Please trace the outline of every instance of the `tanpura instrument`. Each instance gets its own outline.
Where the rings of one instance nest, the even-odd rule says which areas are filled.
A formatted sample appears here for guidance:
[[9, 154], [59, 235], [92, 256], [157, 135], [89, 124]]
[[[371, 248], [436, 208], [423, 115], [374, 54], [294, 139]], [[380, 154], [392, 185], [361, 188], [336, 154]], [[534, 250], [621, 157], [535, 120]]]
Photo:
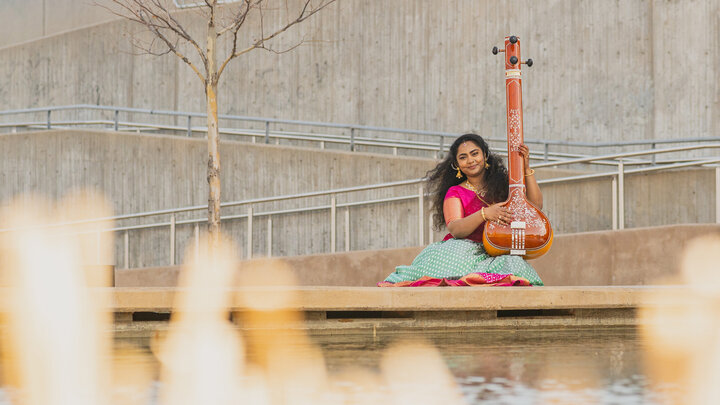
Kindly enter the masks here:
[[500, 50], [495, 46], [492, 54], [505, 53], [505, 77], [507, 104], [507, 126], [509, 189], [508, 199], [501, 205], [508, 209], [513, 218], [509, 224], [487, 221], [484, 227], [483, 244], [488, 254], [495, 256], [506, 254], [523, 256], [526, 260], [540, 257], [550, 249], [553, 238], [553, 232], [547, 218], [538, 207], [527, 200], [524, 171], [524, 160], [517, 149], [523, 142], [522, 90], [521, 85], [521, 64], [526, 64], [529, 68], [533, 64], [532, 59], [520, 61], [520, 42], [518, 36], [509, 36], [505, 38], [505, 50]]

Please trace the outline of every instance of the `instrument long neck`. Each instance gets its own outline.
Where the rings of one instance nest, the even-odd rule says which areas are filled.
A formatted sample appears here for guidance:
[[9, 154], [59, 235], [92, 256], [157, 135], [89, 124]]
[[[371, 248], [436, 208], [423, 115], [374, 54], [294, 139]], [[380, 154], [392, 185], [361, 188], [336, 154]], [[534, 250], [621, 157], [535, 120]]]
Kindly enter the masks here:
[[[522, 93], [520, 64], [520, 40], [516, 41], [514, 44], [510, 42], [509, 37], [505, 39], [505, 69], [506, 75], [507, 117], [508, 159], [509, 180], [510, 188], [517, 187], [524, 187], [524, 161], [519, 152], [519, 145], [524, 144], [523, 129], [522, 98]], [[517, 58], [517, 62], [513, 64], [509, 61], [513, 57]]]

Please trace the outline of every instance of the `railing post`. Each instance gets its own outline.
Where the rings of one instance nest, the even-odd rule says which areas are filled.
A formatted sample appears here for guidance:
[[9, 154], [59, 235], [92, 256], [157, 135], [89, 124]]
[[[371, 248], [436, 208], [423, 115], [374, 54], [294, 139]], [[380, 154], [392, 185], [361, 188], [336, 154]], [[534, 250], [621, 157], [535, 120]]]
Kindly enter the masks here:
[[444, 141], [444, 137], [443, 135], [439, 135], [439, 146], [438, 159], [442, 159], [443, 157]]
[[419, 211], [418, 218], [418, 229], [419, 245], [423, 245], [424, 243], [424, 190], [421, 184], [418, 189], [418, 207]]
[[354, 139], [355, 137], [355, 128], [350, 128], [350, 151], [355, 151]]
[[247, 237], [246, 250], [247, 248], [246, 256], [247, 260], [252, 258], [252, 246], [253, 246], [252, 242], [253, 236], [252, 238], [253, 228], [253, 207], [249, 205], [247, 212], [248, 219], [247, 228]]
[[715, 202], [716, 208], [715, 206], [716, 223], [720, 223], [720, 166], [716, 166], [715, 171]]
[[544, 161], [547, 162], [549, 161], [549, 143], [545, 142], [544, 143]]
[[190, 115], [188, 115], [187, 120], [187, 137], [191, 137], [192, 135], [192, 129], [191, 124], [192, 116]]
[[200, 241], [199, 224], [196, 223], [194, 227], [194, 231], [195, 251], [195, 262], [197, 263], [199, 259], [200, 249]]
[[265, 139], [265, 144], [269, 144], [269, 129], [270, 123], [271, 122], [267, 121], [265, 123], [265, 136], [264, 141]]
[[612, 202], [611, 200], [612, 212], [611, 219], [612, 223], [611, 226], [612, 230], [618, 230], [618, 192], [617, 183], [618, 185], [617, 177], [613, 176], [612, 178], [611, 185], [612, 191], [611, 189], [611, 194]]
[[345, 251], [348, 252], [350, 251], [350, 210], [348, 206], [345, 211], [345, 230], [344, 239]]
[[51, 129], [51, 110], [48, 110], [47, 113], [47, 129]]
[[621, 158], [618, 167], [618, 229], [624, 229], [624, 164]]
[[[652, 154], [652, 156], [651, 161], [653, 166], [657, 165], [656, 164], [656, 154]], [[655, 150], [656, 148], [656, 144], [654, 143], [651, 144], [651, 149]]]
[[129, 231], [126, 230], [124, 233], [124, 261], [125, 269], [129, 269]]
[[433, 215], [431, 212], [428, 216], [428, 234], [427, 243], [429, 244], [433, 243]]
[[330, 226], [331, 228], [330, 237], [330, 241], [331, 253], [336, 253], [336, 196], [333, 194], [331, 197], [331, 209], [330, 216], [331, 222]]
[[272, 235], [272, 219], [270, 215], [268, 215], [267, 222], [267, 255], [268, 257], [272, 257], [272, 242], [273, 244]]
[[176, 227], [176, 215], [172, 213], [171, 217], [170, 228], [170, 264], [171, 266], [175, 265], [175, 249]]

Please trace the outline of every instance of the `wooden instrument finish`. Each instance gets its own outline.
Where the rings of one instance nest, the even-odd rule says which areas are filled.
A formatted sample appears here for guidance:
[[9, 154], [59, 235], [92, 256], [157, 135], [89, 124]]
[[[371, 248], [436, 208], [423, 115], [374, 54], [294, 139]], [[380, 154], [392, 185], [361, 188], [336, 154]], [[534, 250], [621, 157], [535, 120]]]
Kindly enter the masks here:
[[520, 55], [520, 42], [518, 37], [514, 36], [505, 37], [505, 51], [494, 48], [492, 53], [505, 52], [505, 71], [507, 106], [508, 167], [509, 173], [509, 197], [502, 205], [508, 209], [513, 217], [511, 224], [503, 224], [486, 221], [483, 238], [483, 244], [489, 255], [496, 256], [506, 254], [519, 255], [527, 259], [533, 259], [541, 256], [549, 250], [552, 243], [553, 233], [549, 221], [540, 209], [527, 200], [524, 173], [524, 161], [518, 150], [519, 145], [523, 143], [522, 93], [521, 86], [521, 64], [532, 66], [532, 60], [521, 62]]

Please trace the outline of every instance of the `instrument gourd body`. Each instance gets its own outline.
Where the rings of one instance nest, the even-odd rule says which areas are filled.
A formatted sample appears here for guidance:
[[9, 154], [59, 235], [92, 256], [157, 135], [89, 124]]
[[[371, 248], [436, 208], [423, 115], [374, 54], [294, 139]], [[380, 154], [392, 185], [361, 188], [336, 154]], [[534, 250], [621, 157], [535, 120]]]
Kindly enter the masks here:
[[483, 237], [483, 242], [486, 252], [492, 256], [507, 254], [523, 256], [526, 260], [539, 257], [546, 253], [552, 245], [553, 231], [547, 218], [541, 210], [529, 201], [526, 196], [524, 161], [518, 150], [519, 145], [523, 144], [523, 120], [522, 111], [521, 64], [532, 66], [532, 59], [521, 63], [519, 37], [511, 36], [505, 38], [505, 51], [494, 48], [492, 53], [505, 52], [505, 73], [507, 105], [508, 172], [509, 176], [509, 197], [502, 205], [508, 209], [513, 217], [511, 224], [504, 224], [490, 221], [486, 222]]

